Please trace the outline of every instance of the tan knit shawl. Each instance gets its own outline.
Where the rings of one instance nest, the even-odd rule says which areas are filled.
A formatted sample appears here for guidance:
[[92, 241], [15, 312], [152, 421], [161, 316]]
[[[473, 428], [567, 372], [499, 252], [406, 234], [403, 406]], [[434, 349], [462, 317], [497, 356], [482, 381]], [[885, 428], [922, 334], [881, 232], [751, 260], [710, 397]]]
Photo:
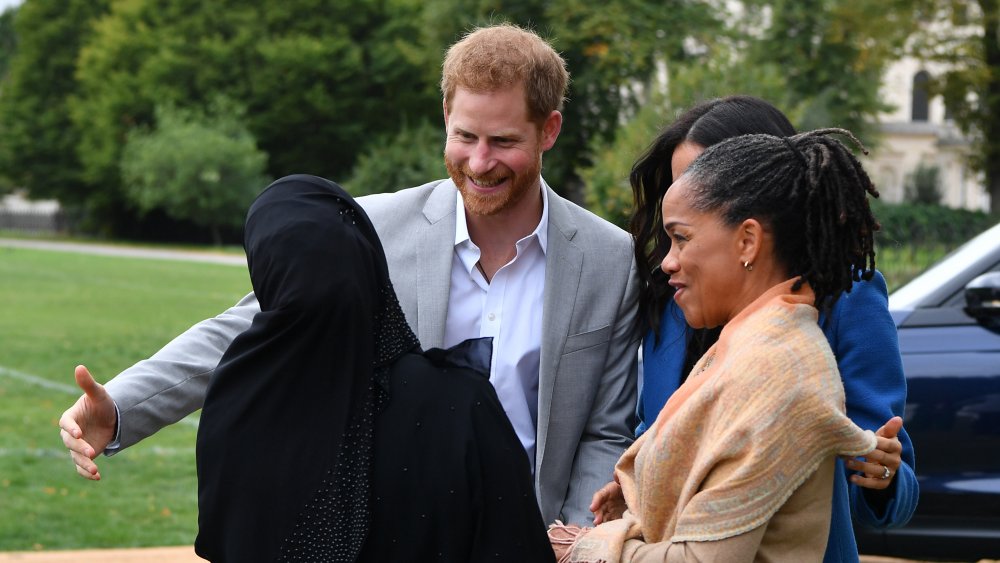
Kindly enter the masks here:
[[844, 414], [844, 393], [836, 363], [825, 337], [818, 326], [813, 292], [807, 286], [792, 293], [794, 279], [772, 288], [725, 325], [718, 342], [701, 359], [680, 389], [671, 397], [650, 429], [625, 452], [615, 469], [629, 509], [624, 518], [598, 526], [577, 541], [570, 555], [572, 561], [620, 561], [625, 540], [638, 538], [648, 543], [718, 540], [748, 532], [767, 522], [821, 463], [835, 455], [861, 456], [876, 448], [875, 435], [854, 425]]

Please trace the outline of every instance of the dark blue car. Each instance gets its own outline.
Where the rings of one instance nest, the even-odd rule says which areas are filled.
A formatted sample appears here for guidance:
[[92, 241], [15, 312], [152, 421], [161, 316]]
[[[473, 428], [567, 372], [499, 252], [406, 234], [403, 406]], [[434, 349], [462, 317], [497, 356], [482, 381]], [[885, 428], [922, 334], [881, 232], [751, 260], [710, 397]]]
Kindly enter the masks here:
[[920, 498], [914, 517], [906, 527], [884, 531], [857, 529], [860, 553], [920, 558], [943, 558], [951, 561], [1000, 558], [1000, 223], [970, 241], [890, 296], [889, 307], [897, 327], [904, 369], [908, 385], [905, 426], [914, 443]]

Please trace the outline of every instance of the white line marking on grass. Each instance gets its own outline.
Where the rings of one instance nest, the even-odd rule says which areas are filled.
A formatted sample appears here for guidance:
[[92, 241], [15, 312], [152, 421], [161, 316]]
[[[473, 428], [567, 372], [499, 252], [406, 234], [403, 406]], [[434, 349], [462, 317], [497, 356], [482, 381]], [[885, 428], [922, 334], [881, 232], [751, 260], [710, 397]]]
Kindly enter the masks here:
[[[81, 390], [75, 386], [52, 381], [46, 378], [12, 369], [4, 366], [0, 366], [0, 377], [5, 376], [30, 384], [58, 391], [71, 395], [77, 395], [81, 394]], [[194, 428], [198, 428], [198, 418], [184, 418], [178, 422]]]
[[0, 365], [0, 376], [5, 376], [35, 385], [69, 394], [76, 395], [80, 394], [80, 389], [71, 385], [55, 382], [45, 378], [11, 369]]
[[190, 251], [121, 246], [114, 245], [21, 239], [10, 239], [0, 238], [0, 247], [5, 247], [78, 253], [111, 256], [210, 263], [247, 267], [246, 256], [220, 254], [204, 251]]

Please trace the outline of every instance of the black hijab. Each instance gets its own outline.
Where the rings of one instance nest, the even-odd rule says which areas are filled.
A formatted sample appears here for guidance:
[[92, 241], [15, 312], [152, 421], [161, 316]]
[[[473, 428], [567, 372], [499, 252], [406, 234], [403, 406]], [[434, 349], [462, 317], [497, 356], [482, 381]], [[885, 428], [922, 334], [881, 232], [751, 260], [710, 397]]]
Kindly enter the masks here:
[[390, 283], [385, 257], [375, 230], [362, 209], [336, 184], [314, 176], [294, 175], [275, 181], [255, 200], [247, 215], [244, 242], [253, 288], [261, 307], [248, 330], [236, 338], [224, 355], [209, 384], [198, 433], [199, 533], [195, 546], [198, 554], [213, 561], [354, 561], [369, 531], [373, 419], [387, 398], [389, 365], [418, 344], [402, 313]]

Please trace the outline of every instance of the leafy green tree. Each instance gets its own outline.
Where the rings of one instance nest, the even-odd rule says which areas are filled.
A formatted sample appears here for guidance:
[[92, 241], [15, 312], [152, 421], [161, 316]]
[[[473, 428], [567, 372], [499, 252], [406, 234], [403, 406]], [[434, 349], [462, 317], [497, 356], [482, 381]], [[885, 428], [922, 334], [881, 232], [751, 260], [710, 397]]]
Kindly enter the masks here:
[[784, 94], [769, 100], [781, 107], [802, 107], [796, 126], [802, 130], [836, 126], [851, 130], [867, 143], [875, 144], [873, 125], [878, 114], [889, 109], [879, 96], [882, 77], [888, 64], [902, 55], [906, 42], [917, 26], [916, 5], [910, 0], [747, 0], [748, 16], [740, 22], [747, 47], [746, 65], [776, 67], [783, 76], [786, 86]]
[[[9, 8], [0, 13], [0, 96], [2, 96], [3, 84], [6, 77], [10, 62], [16, 51], [16, 36], [13, 23], [17, 8]], [[9, 177], [8, 172], [0, 165], [0, 194], [4, 194], [14, 189], [14, 183]], [[4, 133], [3, 123], [0, 123], [0, 153], [3, 153]]]
[[14, 27], [14, 20], [17, 10], [16, 6], [0, 12], [0, 90], [2, 90], [2, 84], [8, 70], [10, 62], [16, 51], [16, 33]]
[[83, 203], [92, 193], [81, 177], [83, 168], [76, 151], [80, 136], [71, 119], [68, 108], [69, 98], [79, 90], [75, 76], [76, 60], [82, 44], [89, 36], [92, 22], [106, 10], [107, 0], [66, 0], [60, 2], [37, 0], [23, 3], [18, 9], [13, 23], [17, 46], [16, 55], [9, 62], [8, 73], [0, 91], [0, 169], [16, 184], [29, 190], [33, 197], [55, 197], [70, 205]]
[[154, 108], [159, 105], [198, 108], [219, 94], [246, 107], [246, 125], [269, 157], [267, 170], [273, 177], [301, 171], [336, 178], [347, 176], [358, 154], [380, 134], [392, 130], [417, 108], [439, 114], [439, 97], [433, 93], [433, 85], [423, 80], [423, 69], [409, 61], [408, 45], [394, 41], [394, 35], [406, 36], [415, 22], [406, 16], [420, 6], [412, 1], [357, 2], [300, 0], [282, 2], [218, 0], [207, 4], [180, 0], [118, 0], [110, 13], [95, 24], [93, 36], [81, 52], [77, 72], [81, 91], [72, 99], [73, 123], [80, 132], [79, 153], [84, 164], [86, 180], [113, 198], [125, 199], [119, 188], [119, 166], [124, 136], [131, 127], [155, 125]]
[[581, 189], [576, 170], [592, 162], [591, 146], [596, 141], [610, 142], [622, 120], [630, 118], [649, 100], [648, 88], [663, 66], [680, 65], [696, 56], [686, 44], [702, 45], [724, 30], [708, 2], [675, 0], [666, 4], [641, 0], [614, 0], [603, 2], [583, 0], [560, 0], [549, 3], [545, 15], [552, 28], [553, 42], [566, 58], [573, 77], [562, 135], [553, 152], [553, 169], [566, 185], [567, 194], [578, 200]]
[[586, 205], [589, 209], [625, 229], [633, 209], [633, 197], [629, 181], [629, 174], [633, 164], [640, 154], [645, 151], [661, 127], [666, 108], [665, 104], [650, 104], [645, 106], [625, 125], [618, 128], [613, 139], [608, 142], [601, 140], [594, 142], [592, 164], [581, 169], [580, 174], [585, 187]]
[[921, 0], [920, 5], [924, 21], [945, 22], [950, 25], [924, 26], [913, 42], [913, 54], [923, 60], [941, 63], [947, 68], [941, 75], [932, 76], [928, 86], [931, 94], [942, 94], [946, 105], [958, 125], [974, 139], [975, 147], [972, 164], [984, 172], [986, 189], [990, 196], [992, 214], [1000, 213], [1000, 3], [996, 0]]
[[349, 179], [343, 186], [353, 195], [358, 196], [375, 193], [392, 192], [405, 188], [420, 185], [432, 180], [447, 177], [447, 172], [443, 163], [444, 131], [443, 127], [435, 122], [421, 121], [416, 127], [404, 126], [398, 134], [385, 136], [372, 143], [369, 149], [359, 157]]
[[157, 129], [137, 128], [128, 133], [121, 161], [121, 172], [126, 195], [141, 213], [162, 208], [170, 217], [210, 228], [215, 244], [221, 244], [220, 228], [240, 225], [253, 198], [270, 180], [263, 174], [267, 156], [256, 147], [255, 140], [243, 124], [241, 112], [219, 99], [204, 113], [165, 107], [156, 110]]
[[632, 195], [626, 178], [633, 162], [640, 156], [659, 129], [671, 122], [675, 116], [699, 101], [739, 93], [759, 96], [777, 105], [800, 130], [834, 126], [846, 127], [873, 143], [869, 122], [884, 107], [877, 94], [884, 68], [900, 52], [910, 26], [896, 25], [914, 12], [903, 0], [887, 2], [834, 0], [747, 0], [744, 14], [702, 27], [709, 33], [687, 34], [682, 54], [662, 59], [663, 67], [655, 80], [645, 82], [644, 106], [634, 117], [624, 120], [611, 140], [598, 136], [591, 143], [594, 164], [583, 167], [589, 209], [624, 227], [631, 209]]

